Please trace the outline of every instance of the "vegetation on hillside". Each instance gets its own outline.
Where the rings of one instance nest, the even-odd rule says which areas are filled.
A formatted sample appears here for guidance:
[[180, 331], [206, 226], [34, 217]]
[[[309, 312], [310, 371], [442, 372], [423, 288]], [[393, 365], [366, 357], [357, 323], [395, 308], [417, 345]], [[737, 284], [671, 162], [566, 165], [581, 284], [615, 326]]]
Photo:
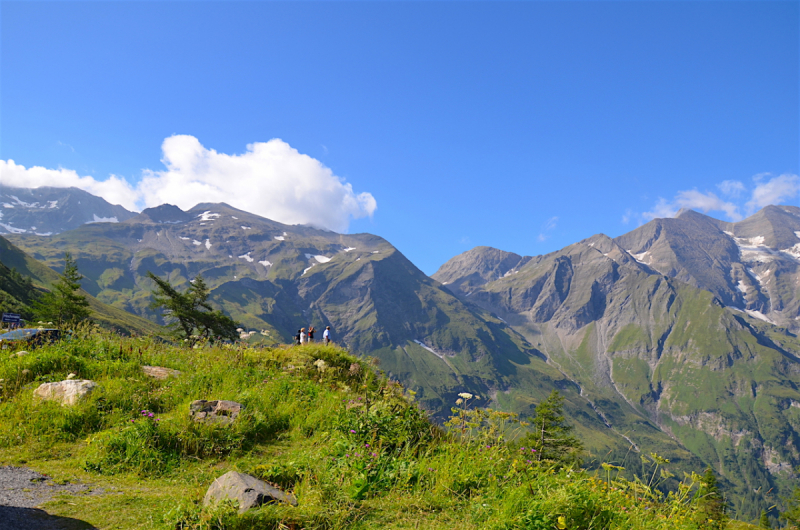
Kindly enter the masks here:
[[64, 255], [65, 266], [57, 281], [52, 285], [52, 289], [38, 298], [34, 304], [34, 310], [37, 318], [54, 323], [58, 328], [67, 327], [72, 327], [88, 319], [91, 314], [90, 305], [85, 295], [80, 292], [82, 276], [79, 272], [76, 264], [68, 251]]
[[[147, 338], [125, 338], [95, 330], [78, 332], [72, 340], [41, 347], [24, 356], [0, 357], [0, 464], [25, 464], [58, 480], [83, 481], [100, 493], [57, 499], [46, 506], [50, 512], [81, 519], [100, 528], [228, 529], [260, 528], [355, 529], [377, 528], [544, 529], [681, 529], [720, 528], [726, 521], [712, 520], [709, 509], [710, 478], [687, 474], [672, 493], [663, 493], [658, 486], [669, 474], [667, 461], [654, 454], [645, 457], [647, 474], [630, 481], [621, 478], [619, 467], [608, 464], [591, 473], [561, 459], [537, 455], [548, 447], [507, 443], [523, 426], [513, 414], [472, 408], [466, 391], [448, 428], [435, 427], [403, 387], [376, 372], [373, 364], [332, 346], [313, 345], [258, 349], [227, 345], [182, 349]], [[299, 506], [267, 505], [239, 516], [234, 505], [205, 508], [200, 501], [211, 482], [230, 469], [250, 473], [296, 494]], [[32, 392], [40, 383], [65, 379], [71, 373], [100, 385], [86, 400], [71, 408], [33, 399]], [[230, 399], [245, 405], [232, 427], [195, 424], [188, 417], [189, 403], [196, 399]], [[142, 365], [164, 366], [181, 371], [179, 376], [164, 381], [146, 377]], [[559, 418], [557, 399], [550, 414]]]

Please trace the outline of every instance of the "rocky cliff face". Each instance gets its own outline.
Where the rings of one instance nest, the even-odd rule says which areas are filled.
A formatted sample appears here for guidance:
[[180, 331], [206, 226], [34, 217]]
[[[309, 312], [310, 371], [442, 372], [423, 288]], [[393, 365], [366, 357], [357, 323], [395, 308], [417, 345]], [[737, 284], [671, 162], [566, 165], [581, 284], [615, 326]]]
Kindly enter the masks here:
[[[724, 223], [694, 212], [684, 212], [675, 219], [658, 219], [614, 240], [600, 234], [547, 256], [518, 259], [522, 265], [499, 278], [462, 290], [460, 278], [474, 278], [474, 267], [466, 254], [454, 259], [433, 276], [446, 279], [461, 299], [500, 316], [582, 389], [613, 427], [639, 445], [656, 431], [664, 433], [723, 474], [741, 498], [756, 504], [767, 500], [752, 492], [784, 488], [795, 478], [791, 470], [800, 463], [800, 408], [791, 404], [800, 401], [800, 344], [793, 332], [797, 330], [799, 249], [798, 208], [769, 207], [741, 223]], [[472, 254], [488, 254], [487, 249], [475, 249]]]

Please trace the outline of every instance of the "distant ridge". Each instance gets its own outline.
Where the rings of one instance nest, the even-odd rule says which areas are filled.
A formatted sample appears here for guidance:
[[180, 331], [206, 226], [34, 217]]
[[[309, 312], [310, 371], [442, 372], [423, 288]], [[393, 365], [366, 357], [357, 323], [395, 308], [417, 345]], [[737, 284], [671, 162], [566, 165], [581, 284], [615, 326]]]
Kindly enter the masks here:
[[43, 236], [49, 236], [73, 229], [86, 223], [105, 222], [121, 222], [137, 215], [118, 205], [113, 205], [101, 198], [74, 187], [66, 188], [49, 187], [31, 188], [17, 188], [0, 184], [0, 234], [33, 234]]

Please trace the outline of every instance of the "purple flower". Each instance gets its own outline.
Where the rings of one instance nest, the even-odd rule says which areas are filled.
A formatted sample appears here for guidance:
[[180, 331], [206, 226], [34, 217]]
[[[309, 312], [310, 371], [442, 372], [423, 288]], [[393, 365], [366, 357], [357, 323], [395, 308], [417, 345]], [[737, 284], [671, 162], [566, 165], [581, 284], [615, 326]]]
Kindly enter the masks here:
[[350, 432], [351, 434], [355, 434], [356, 432], [356, 431], [351, 429]]
[[130, 419], [131, 423], [135, 423], [135, 419], [131, 419], [131, 421]]
[[347, 458], [351, 456], [349, 454], [345, 454], [346, 459]]
[[152, 412], [148, 414], [148, 417], [153, 418], [154, 416], [154, 412], [153, 414]]
[[370, 447], [370, 444], [369, 443], [365, 443], [365, 447]]

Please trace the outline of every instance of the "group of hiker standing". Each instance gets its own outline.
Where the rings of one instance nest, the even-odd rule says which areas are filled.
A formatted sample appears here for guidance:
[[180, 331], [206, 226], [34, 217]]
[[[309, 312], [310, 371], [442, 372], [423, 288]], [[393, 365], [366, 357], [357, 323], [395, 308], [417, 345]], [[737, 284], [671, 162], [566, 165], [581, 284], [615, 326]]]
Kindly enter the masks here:
[[[314, 343], [314, 334], [316, 330], [312, 325], [307, 331], [305, 327], [298, 330], [297, 334], [295, 336], [295, 344], [300, 345]], [[323, 341], [325, 345], [330, 344], [331, 340], [330, 330], [330, 326], [326, 326], [326, 327], [323, 333]]]

